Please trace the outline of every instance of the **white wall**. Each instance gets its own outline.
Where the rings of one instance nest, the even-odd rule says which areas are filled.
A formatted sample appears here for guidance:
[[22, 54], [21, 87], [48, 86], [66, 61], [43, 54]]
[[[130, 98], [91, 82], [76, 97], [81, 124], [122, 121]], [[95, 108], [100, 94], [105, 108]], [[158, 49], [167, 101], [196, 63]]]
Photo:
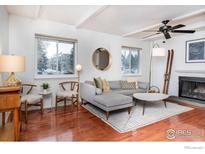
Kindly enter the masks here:
[[[92, 80], [93, 77], [100, 76], [109, 80], [114, 80], [122, 78], [120, 71], [121, 61], [121, 46], [124, 45], [128, 46], [139, 47], [143, 49], [142, 52], [141, 67], [142, 65], [142, 75], [137, 77], [140, 81], [148, 81], [148, 69], [149, 63], [147, 63], [147, 58], [149, 58], [149, 42], [139, 42], [134, 39], [125, 39], [121, 37], [113, 35], [91, 31], [78, 29], [74, 27], [59, 23], [49, 21], [41, 20], [34, 20], [27, 18], [14, 16], [10, 16], [9, 33], [9, 52], [18, 55], [22, 55], [26, 56], [26, 72], [17, 74], [18, 76], [23, 82], [27, 82], [39, 84], [43, 82], [49, 82], [54, 93], [54, 95], [58, 88], [58, 83], [63, 80], [57, 79], [34, 80], [34, 55], [35, 51], [34, 38], [34, 34], [37, 33], [56, 36], [68, 38], [73, 38], [78, 40], [78, 63], [82, 64], [83, 68], [81, 75], [81, 81], [88, 80]], [[112, 56], [112, 63], [111, 68], [107, 71], [100, 71], [96, 70], [92, 64], [92, 55], [95, 49], [100, 48], [98, 47], [103, 47], [109, 50]], [[46, 106], [49, 106], [49, 102], [47, 102]]]
[[[161, 44], [163, 40], [158, 40], [154, 42], [158, 42], [161, 46], [164, 46], [167, 50], [169, 49], [173, 49], [175, 54], [174, 56], [172, 74], [170, 84], [169, 92], [171, 95], [175, 95], [178, 96], [178, 77], [181, 76], [190, 76], [201, 77], [205, 77], [205, 74], [203, 73], [183, 73], [176, 71], [179, 70], [200, 70], [205, 71], [205, 63], [185, 63], [185, 49], [186, 41], [191, 40], [203, 38], [205, 38], [205, 31], [201, 31], [193, 34], [188, 34], [175, 37], [174, 37], [169, 40], [167, 40], [165, 44]], [[153, 82], [152, 83], [158, 86], [162, 89], [163, 81], [163, 75], [165, 71], [166, 63], [166, 58], [159, 59], [155, 58], [153, 61], [153, 79], [152, 77]]]
[[[9, 21], [9, 17], [5, 8], [3, 7], [5, 6], [0, 6], [0, 54], [6, 54], [8, 51], [8, 37]], [[1, 80], [1, 74], [0, 76], [0, 82]]]
[[5, 8], [3, 7], [5, 6], [0, 6], [0, 22], [1, 20], [0, 29], [0, 53], [4, 53], [7, 52], [8, 48], [8, 35], [9, 21], [9, 17]]
[[[9, 21], [9, 17], [5, 8], [3, 7], [5, 6], [0, 6], [0, 54], [6, 54], [8, 51], [8, 35]], [[2, 116], [0, 112], [0, 125], [0, 127], [2, 122], [1, 121], [2, 120], [1, 116]], [[1, 72], [0, 75], [0, 83], [1, 81], [2, 76], [1, 78]], [[7, 115], [8, 117], [8, 114]]]

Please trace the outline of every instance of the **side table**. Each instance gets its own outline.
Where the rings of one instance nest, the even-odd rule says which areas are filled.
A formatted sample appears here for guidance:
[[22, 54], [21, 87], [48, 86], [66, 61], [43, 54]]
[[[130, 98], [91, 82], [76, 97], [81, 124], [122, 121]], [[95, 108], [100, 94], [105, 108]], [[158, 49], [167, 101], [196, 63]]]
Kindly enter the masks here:
[[50, 107], [51, 110], [49, 111], [52, 111], [53, 101], [52, 95], [52, 91], [42, 91], [38, 92], [38, 94], [43, 96], [43, 99], [48, 96], [52, 97], [51, 98], [51, 109]]

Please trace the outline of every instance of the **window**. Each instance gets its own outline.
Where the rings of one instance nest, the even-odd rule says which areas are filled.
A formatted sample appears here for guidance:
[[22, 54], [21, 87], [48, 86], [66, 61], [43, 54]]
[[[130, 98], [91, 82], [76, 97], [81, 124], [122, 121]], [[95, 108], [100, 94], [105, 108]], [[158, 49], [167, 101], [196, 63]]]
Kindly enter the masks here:
[[36, 76], [39, 77], [66, 77], [70, 76], [75, 75], [76, 54], [76, 45], [77, 41], [73, 40], [59, 38], [53, 37], [44, 36], [36, 34], [35, 36], [36, 40], [36, 68]]
[[123, 75], [135, 75], [140, 73], [140, 66], [139, 68], [140, 62], [140, 50], [141, 50], [140, 48], [126, 47], [122, 47], [122, 51], [121, 60], [122, 64], [121, 71]]

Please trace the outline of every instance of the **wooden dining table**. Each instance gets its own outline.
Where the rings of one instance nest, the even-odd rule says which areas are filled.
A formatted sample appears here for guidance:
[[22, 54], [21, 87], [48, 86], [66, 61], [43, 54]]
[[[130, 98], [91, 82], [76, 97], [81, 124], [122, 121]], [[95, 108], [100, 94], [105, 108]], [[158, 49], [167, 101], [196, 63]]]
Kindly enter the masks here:
[[[19, 140], [20, 128], [19, 116], [20, 98], [20, 87], [16, 87], [0, 86], [0, 111], [2, 114], [2, 125], [0, 128], [0, 141], [17, 141]], [[12, 122], [6, 122], [6, 112], [12, 115], [13, 115]]]

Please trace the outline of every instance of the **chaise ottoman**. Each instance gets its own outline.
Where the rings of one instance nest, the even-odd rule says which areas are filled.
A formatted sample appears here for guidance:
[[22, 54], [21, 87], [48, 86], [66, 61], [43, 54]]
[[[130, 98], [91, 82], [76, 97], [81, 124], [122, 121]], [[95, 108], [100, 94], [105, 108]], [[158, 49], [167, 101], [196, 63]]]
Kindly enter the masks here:
[[123, 95], [122, 94], [112, 93], [104, 93], [101, 95], [96, 95], [93, 99], [95, 103], [94, 103], [96, 106], [100, 108], [106, 112], [106, 119], [108, 120], [109, 115], [110, 111], [118, 110], [121, 109], [128, 108], [128, 113], [130, 114], [131, 109], [133, 105], [133, 102], [132, 97]]

